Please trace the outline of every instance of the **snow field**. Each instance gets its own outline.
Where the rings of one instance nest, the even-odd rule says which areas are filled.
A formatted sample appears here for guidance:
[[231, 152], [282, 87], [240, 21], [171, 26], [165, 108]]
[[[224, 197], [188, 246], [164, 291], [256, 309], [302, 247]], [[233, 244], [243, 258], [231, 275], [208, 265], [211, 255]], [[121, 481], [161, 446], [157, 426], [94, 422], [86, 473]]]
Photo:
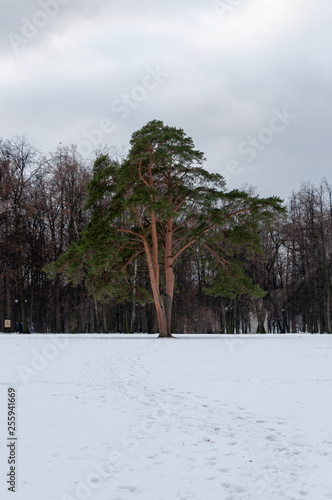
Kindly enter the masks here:
[[154, 336], [86, 335], [0, 335], [1, 363], [0, 384], [0, 498], [13, 498], [13, 493], [7, 491], [6, 411], [8, 386], [17, 389], [18, 456], [16, 500], [279, 500], [332, 500], [332, 335], [200, 336], [178, 335], [176, 339], [158, 339]]

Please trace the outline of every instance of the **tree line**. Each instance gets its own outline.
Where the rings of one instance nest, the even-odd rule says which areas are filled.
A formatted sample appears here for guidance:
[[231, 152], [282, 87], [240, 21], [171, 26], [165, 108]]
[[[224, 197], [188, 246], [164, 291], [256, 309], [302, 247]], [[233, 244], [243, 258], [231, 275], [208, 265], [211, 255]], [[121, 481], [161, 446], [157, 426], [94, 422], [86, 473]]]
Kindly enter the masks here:
[[[332, 189], [325, 178], [318, 187], [307, 183], [291, 196], [285, 213], [278, 198], [260, 200], [251, 189], [227, 191], [220, 175], [208, 173], [203, 167], [204, 156], [183, 132], [154, 120], [133, 135], [129, 154], [121, 158], [112, 151], [97, 152], [93, 165], [79, 155], [76, 148], [60, 146], [54, 153], [44, 155], [23, 137], [0, 141], [0, 323], [3, 331], [5, 320], [11, 319], [13, 331], [16, 321], [22, 321], [25, 332], [32, 324], [37, 332], [160, 332], [163, 327], [165, 337], [173, 332], [204, 333], [331, 332], [331, 313]], [[49, 271], [55, 261], [59, 264], [51, 277]]]

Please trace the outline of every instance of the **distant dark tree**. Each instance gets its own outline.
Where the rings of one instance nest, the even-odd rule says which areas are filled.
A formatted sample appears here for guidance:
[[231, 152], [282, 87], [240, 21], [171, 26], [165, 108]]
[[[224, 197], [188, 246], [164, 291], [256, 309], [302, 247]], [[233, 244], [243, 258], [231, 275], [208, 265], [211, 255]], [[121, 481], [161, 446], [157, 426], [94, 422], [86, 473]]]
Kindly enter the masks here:
[[[19, 137], [8, 140], [0, 140], [0, 321], [3, 325], [3, 319], [12, 319], [12, 323], [22, 320], [24, 332], [28, 331], [28, 326], [33, 323], [37, 330], [69, 331], [74, 328], [78, 328], [78, 317], [86, 317], [90, 309], [95, 316], [94, 301], [88, 300], [88, 295], [85, 289], [74, 289], [68, 282], [58, 277], [56, 282], [51, 283], [46, 277], [43, 266], [57, 258], [76, 240], [87, 221], [87, 213], [83, 211], [86, 193], [85, 186], [91, 172], [83, 164], [82, 160], [73, 148], [60, 147], [55, 153], [44, 156], [24, 138]], [[83, 318], [79, 324], [84, 324]]]
[[40, 297], [39, 308], [43, 310], [44, 318], [49, 326], [56, 331], [76, 331], [79, 327], [84, 330], [86, 302], [86, 292], [79, 288], [75, 289], [59, 275], [51, 284], [42, 268], [48, 263], [56, 259], [76, 241], [88, 220], [88, 215], [83, 209], [86, 198], [86, 185], [91, 176], [91, 170], [85, 166], [84, 162], [74, 147], [65, 147], [61, 146], [53, 153], [44, 158], [44, 169], [42, 174], [35, 179], [35, 204], [37, 208], [35, 227], [39, 227], [40, 235], [38, 241], [40, 246], [35, 255], [40, 255], [34, 260], [33, 271], [35, 275], [36, 292]]
[[303, 184], [299, 192], [292, 195], [290, 202], [288, 221], [283, 230], [282, 235], [284, 248], [287, 253], [287, 271], [285, 275], [287, 298], [286, 308], [289, 315], [294, 318], [294, 323], [296, 317], [302, 317], [302, 323], [306, 325], [309, 331], [331, 333], [331, 294], [332, 272], [332, 188], [324, 178], [318, 188], [309, 183]]
[[0, 278], [3, 284], [2, 288], [6, 293], [6, 316], [10, 318], [13, 304], [16, 300], [16, 316], [20, 315], [19, 320], [23, 322], [23, 330], [28, 332], [27, 296], [29, 281], [29, 267], [28, 263], [29, 255], [27, 243], [28, 233], [28, 222], [33, 212], [33, 199], [31, 195], [31, 188], [34, 177], [40, 168], [40, 155], [37, 149], [28, 142], [25, 137], [16, 137], [10, 140], [0, 140], [0, 205], [1, 209], [0, 222], [0, 249], [2, 258], [0, 265]]

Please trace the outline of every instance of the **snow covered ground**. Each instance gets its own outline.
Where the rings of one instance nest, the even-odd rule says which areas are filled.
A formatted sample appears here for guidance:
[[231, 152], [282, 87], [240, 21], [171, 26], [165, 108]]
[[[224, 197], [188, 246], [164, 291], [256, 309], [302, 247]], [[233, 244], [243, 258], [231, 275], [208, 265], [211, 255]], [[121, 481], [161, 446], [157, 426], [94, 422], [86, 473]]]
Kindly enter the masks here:
[[[198, 336], [178, 335], [176, 339], [158, 339], [154, 336], [86, 335], [2, 335], [0, 339], [0, 498], [22, 500], [317, 500], [332, 499], [332, 335]], [[15, 473], [16, 493], [7, 490], [8, 457], [7, 398], [9, 388], [16, 389], [16, 414]]]

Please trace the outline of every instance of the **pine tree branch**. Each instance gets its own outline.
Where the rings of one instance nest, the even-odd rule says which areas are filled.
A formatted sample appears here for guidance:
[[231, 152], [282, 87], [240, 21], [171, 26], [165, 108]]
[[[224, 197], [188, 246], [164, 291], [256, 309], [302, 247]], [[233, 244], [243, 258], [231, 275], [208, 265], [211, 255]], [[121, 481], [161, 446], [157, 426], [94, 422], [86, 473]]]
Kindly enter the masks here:
[[218, 253], [206, 244], [200, 241], [198, 241], [198, 243], [205, 247], [215, 258], [219, 263], [220, 263], [226, 268], [229, 263], [226, 259], [224, 259], [218, 255]]

